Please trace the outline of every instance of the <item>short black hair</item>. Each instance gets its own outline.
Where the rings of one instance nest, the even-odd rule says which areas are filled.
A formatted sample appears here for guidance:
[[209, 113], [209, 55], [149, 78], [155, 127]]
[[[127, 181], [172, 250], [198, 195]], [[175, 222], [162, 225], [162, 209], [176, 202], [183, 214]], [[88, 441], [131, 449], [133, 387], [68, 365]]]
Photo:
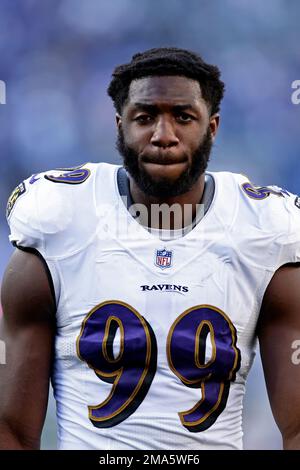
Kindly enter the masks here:
[[155, 48], [133, 55], [131, 62], [116, 67], [112, 75], [112, 79], [107, 90], [109, 96], [112, 98], [116, 110], [120, 115], [127, 99], [130, 85], [133, 80], [150, 76], [164, 76], [169, 75], [178, 76], [182, 76], [193, 79], [199, 82], [203, 98], [210, 107], [211, 116], [220, 111], [220, 104], [224, 94], [225, 85], [220, 79], [220, 69], [216, 66], [205, 63], [200, 55], [188, 50], [174, 47], [162, 47], [160, 48]]

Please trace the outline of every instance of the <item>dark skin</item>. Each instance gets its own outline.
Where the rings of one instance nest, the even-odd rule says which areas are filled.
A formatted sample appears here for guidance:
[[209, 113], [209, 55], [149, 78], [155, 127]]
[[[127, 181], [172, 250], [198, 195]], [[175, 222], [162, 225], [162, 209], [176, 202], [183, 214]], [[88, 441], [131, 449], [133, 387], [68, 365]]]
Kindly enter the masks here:
[[292, 350], [291, 346], [294, 341], [300, 339], [300, 266], [295, 264], [283, 266], [274, 275], [267, 289], [263, 300], [257, 332], [260, 344], [260, 350], [267, 388], [269, 399], [274, 417], [282, 435], [284, 449], [300, 449], [300, 368], [291, 361]]
[[1, 293], [1, 300], [4, 314], [0, 322], [0, 338], [6, 341], [7, 358], [5, 366], [0, 366], [0, 449], [38, 449], [40, 445], [40, 437], [46, 414], [55, 328], [55, 306], [48, 279], [43, 262], [34, 254], [16, 250], [12, 257], [4, 275]]
[[[122, 116], [116, 115], [118, 129], [122, 128], [127, 144], [139, 153], [139, 163], [154, 179], [164, 177], [173, 181], [178, 179], [180, 175], [191, 163], [192, 154], [196, 149], [203, 138], [209, 126], [212, 138], [214, 142], [219, 123], [219, 115], [215, 114], [211, 116], [209, 107], [202, 96], [199, 83], [194, 80], [178, 76], [169, 76], [157, 77], [153, 76], [140, 79], [131, 83], [128, 99], [123, 109]], [[205, 174], [202, 174], [191, 190], [179, 196], [161, 200], [143, 193], [130, 175], [130, 190], [134, 202], [145, 205], [150, 213], [151, 204], [179, 204], [182, 209], [183, 219], [173, 221], [172, 228], [181, 228], [184, 220], [184, 209], [187, 204], [192, 205], [192, 216], [195, 217], [196, 205], [200, 202], [204, 189]], [[145, 158], [145, 153], [151, 156], [152, 162]]]
[[[55, 331], [55, 306], [44, 264], [36, 255], [16, 250], [8, 266], [3, 280], [1, 296], [4, 314], [0, 321], [0, 338], [6, 342], [7, 356], [7, 366], [0, 365], [0, 449], [39, 449], [41, 433], [46, 413]], [[131, 86], [129, 97], [121, 116], [117, 116], [117, 125], [122, 127], [128, 143], [139, 150], [141, 162], [154, 177], [162, 172], [169, 178], [177, 178], [189, 160], [179, 161], [183, 151], [190, 156], [209, 124], [214, 138], [218, 127], [219, 116], [210, 116], [209, 107], [202, 98], [198, 83], [182, 77], [152, 77], [134, 82]], [[284, 449], [300, 449], [300, 368], [291, 362], [291, 343], [300, 337], [300, 268], [295, 265], [281, 267], [273, 277], [264, 296], [257, 333], [259, 338], [261, 353], [269, 396], [275, 419], [282, 434]], [[133, 180], [129, 181], [134, 201], [150, 206], [154, 202], [197, 204], [201, 198], [204, 186], [204, 175], [201, 176], [190, 192], [171, 200], [157, 201], [140, 192]], [[141, 111], [135, 110], [137, 100], [156, 106], [157, 114], [153, 121], [149, 120], [149, 125], [141, 125], [132, 119]], [[159, 148], [159, 159], [165, 152], [179, 162], [162, 166], [158, 163], [143, 162], [142, 157], [145, 147], [156, 159]], [[175, 113], [174, 106], [179, 104], [192, 104], [196, 119], [191, 121]], [[181, 124], [182, 119], [188, 120], [188, 124]]]

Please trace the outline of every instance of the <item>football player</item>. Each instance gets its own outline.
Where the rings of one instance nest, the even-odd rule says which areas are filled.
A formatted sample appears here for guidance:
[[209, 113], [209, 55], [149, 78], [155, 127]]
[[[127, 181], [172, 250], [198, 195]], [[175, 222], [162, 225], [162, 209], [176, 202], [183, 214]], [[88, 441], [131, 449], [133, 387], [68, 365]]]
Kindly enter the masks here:
[[19, 185], [9, 199], [7, 211], [11, 242], [17, 247], [7, 268], [2, 287], [3, 316], [0, 335], [7, 343], [7, 365], [0, 368], [0, 446], [4, 449], [38, 449], [47, 406], [49, 380], [51, 376], [57, 406], [58, 448], [66, 449], [242, 449], [242, 412], [246, 378], [253, 360], [258, 336], [271, 406], [286, 449], [300, 449], [300, 370], [291, 359], [293, 341], [300, 339], [300, 269], [300, 221], [299, 198], [275, 186], [258, 187], [241, 174], [207, 171], [210, 152], [218, 130], [220, 106], [224, 90], [218, 67], [206, 63], [194, 52], [176, 48], [158, 48], [134, 55], [131, 62], [115, 68], [108, 92], [116, 108], [117, 146], [123, 158], [123, 166], [100, 163], [87, 163], [75, 168], [55, 170], [34, 175]]

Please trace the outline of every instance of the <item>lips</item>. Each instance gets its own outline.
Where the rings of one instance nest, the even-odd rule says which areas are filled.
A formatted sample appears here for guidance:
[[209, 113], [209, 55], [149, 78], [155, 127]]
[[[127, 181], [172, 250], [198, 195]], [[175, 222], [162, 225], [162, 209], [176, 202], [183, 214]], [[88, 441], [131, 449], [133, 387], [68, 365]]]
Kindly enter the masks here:
[[187, 157], [180, 157], [172, 155], [160, 155], [162, 154], [155, 156], [146, 156], [142, 158], [143, 163], [147, 163], [159, 165], [171, 165], [183, 163], [187, 161]]

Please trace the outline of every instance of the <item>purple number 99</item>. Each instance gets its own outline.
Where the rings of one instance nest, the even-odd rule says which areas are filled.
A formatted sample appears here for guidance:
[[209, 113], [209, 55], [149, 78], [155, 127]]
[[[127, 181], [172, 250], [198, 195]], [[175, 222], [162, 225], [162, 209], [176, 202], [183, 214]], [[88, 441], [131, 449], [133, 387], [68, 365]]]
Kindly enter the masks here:
[[[134, 413], [147, 394], [155, 374], [157, 363], [157, 347], [155, 335], [151, 327], [141, 315], [129, 305], [118, 301], [107, 301], [94, 308], [85, 318], [77, 342], [78, 356], [90, 366], [101, 380], [113, 384], [112, 389], [108, 397], [97, 406], [89, 406], [89, 417], [94, 426], [102, 428], [115, 426]], [[208, 429], [216, 420], [226, 406], [231, 381], [235, 380], [236, 371], [240, 368], [240, 352], [236, 345], [236, 331], [230, 319], [220, 310], [212, 306], [200, 305], [187, 310], [176, 319], [169, 332], [167, 340], [167, 355], [170, 368], [186, 387], [201, 388], [201, 398], [192, 409], [178, 413], [182, 424], [189, 432], [199, 432]], [[120, 333], [120, 347], [118, 353], [114, 354], [113, 346], [118, 328]], [[211, 352], [207, 346], [209, 333], [210, 337]]]

